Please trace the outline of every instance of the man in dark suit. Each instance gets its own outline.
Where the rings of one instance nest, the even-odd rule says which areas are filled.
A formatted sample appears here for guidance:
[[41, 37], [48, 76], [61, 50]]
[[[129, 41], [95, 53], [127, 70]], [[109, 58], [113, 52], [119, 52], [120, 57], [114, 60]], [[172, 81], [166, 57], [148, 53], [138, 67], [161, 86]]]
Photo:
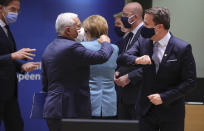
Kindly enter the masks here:
[[141, 131], [184, 131], [184, 121], [185, 111], [184, 98], [185, 94], [189, 92], [195, 85], [196, 77], [196, 68], [194, 58], [192, 52], [191, 45], [187, 43], [182, 40], [175, 37], [168, 31], [170, 27], [170, 17], [169, 12], [167, 8], [152, 8], [145, 11], [144, 22], [144, 26], [141, 31], [141, 35], [144, 37], [140, 37], [136, 43], [127, 53], [123, 55], [118, 58], [118, 63], [123, 64], [133, 65], [138, 64], [143, 64], [144, 77], [143, 78], [143, 85], [140, 92], [140, 105], [142, 117], [140, 120], [140, 125]]
[[24, 64], [21, 63], [16, 60], [25, 59], [32, 59], [33, 54], [31, 53], [36, 50], [34, 49], [24, 48], [18, 51], [16, 51], [16, 44], [13, 37], [8, 25], [16, 21], [17, 17], [17, 14], [20, 8], [20, 0], [1, 0], [0, 3], [0, 85], [1, 83], [0, 90], [0, 126], [3, 119], [4, 123], [4, 124], [7, 131], [23, 131], [23, 121], [20, 112], [19, 105], [17, 99], [17, 76], [16, 72], [18, 72], [22, 73], [26, 71], [29, 72], [35, 69], [39, 64], [40, 63], [31, 62]]
[[[125, 119], [129, 120], [138, 119], [139, 113], [138, 115], [135, 109], [136, 100], [138, 96], [138, 90], [141, 85], [142, 73], [142, 68], [134, 66], [119, 66], [115, 74], [116, 75], [115, 80], [115, 82], [118, 86], [118, 119]], [[143, 11], [142, 6], [137, 2], [131, 2], [124, 6], [123, 11], [123, 17], [121, 17], [121, 19], [125, 28], [129, 28], [130, 31], [125, 38], [121, 41], [119, 45], [121, 45], [122, 49], [121, 53], [123, 53], [130, 49], [138, 39], [140, 35], [141, 28], [143, 25], [143, 21], [142, 17]]]
[[87, 118], [91, 117], [90, 94], [89, 81], [89, 77], [90, 69], [89, 65], [94, 64], [99, 64], [103, 63], [108, 60], [111, 55], [113, 50], [110, 44], [110, 40], [107, 36], [103, 36], [99, 39], [102, 44], [101, 50], [96, 51], [92, 51], [87, 49], [79, 43], [75, 42], [75, 40], [78, 36], [79, 31], [81, 27], [81, 23], [79, 19], [77, 14], [71, 13], [63, 13], [58, 16], [56, 23], [56, 29], [58, 36], [55, 40], [48, 45], [44, 52], [42, 60], [43, 76], [43, 91], [48, 92], [45, 102], [44, 109], [44, 118], [46, 119], [48, 126], [51, 131], [60, 131], [60, 119], [65, 118]]

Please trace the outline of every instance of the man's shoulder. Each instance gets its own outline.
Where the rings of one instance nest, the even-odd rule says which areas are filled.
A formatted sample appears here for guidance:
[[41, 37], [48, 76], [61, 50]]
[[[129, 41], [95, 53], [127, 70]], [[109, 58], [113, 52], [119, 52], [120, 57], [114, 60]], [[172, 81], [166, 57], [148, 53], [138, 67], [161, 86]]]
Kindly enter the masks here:
[[172, 35], [169, 41], [169, 43], [173, 43], [175, 47], [181, 49], [185, 48], [190, 45], [189, 43], [183, 40]]
[[137, 41], [135, 42], [138, 43], [140, 46], [145, 45], [153, 42], [148, 38], [145, 38], [140, 35]]

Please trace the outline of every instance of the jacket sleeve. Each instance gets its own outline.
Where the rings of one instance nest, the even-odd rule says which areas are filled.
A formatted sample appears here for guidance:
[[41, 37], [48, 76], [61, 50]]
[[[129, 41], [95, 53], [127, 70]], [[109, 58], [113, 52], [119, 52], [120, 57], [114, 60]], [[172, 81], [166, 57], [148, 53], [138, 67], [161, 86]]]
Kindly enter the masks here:
[[164, 103], [169, 103], [173, 102], [178, 99], [182, 97], [190, 91], [195, 87], [196, 79], [196, 67], [194, 58], [192, 53], [192, 49], [190, 45], [189, 45], [187, 46], [186, 46], [185, 50], [181, 58], [182, 58], [181, 72], [180, 77], [181, 75], [181, 81], [177, 86], [173, 87], [172, 88], [172, 89], [167, 91], [160, 94], [161, 98]]
[[25, 73], [23, 72], [22, 72], [21, 68], [22, 64], [21, 62], [14, 60], [12, 60], [11, 55], [12, 54], [7, 54], [5, 55], [1, 55], [0, 58], [0, 64], [5, 64], [3, 65], [11, 64], [15, 64], [16, 70], [17, 72], [21, 73]]
[[14, 61], [16, 68], [17, 72], [18, 72], [22, 74], [26, 73], [24, 71], [23, 72], [21, 68], [22, 66], [24, 64], [18, 61]]
[[135, 68], [135, 69], [128, 73], [128, 77], [130, 81], [136, 83], [136, 82], [140, 82], [143, 78], [143, 68], [141, 67], [137, 68]]
[[120, 55], [119, 56], [117, 60], [117, 64], [120, 66], [120, 65], [124, 66], [129, 65], [135, 65], [135, 60], [137, 57], [138, 55], [139, 57], [139, 42], [137, 41], [128, 51]]
[[74, 44], [73, 48], [73, 52], [75, 57], [79, 59], [76, 59], [82, 64], [88, 65], [101, 64], [107, 61], [112, 54], [113, 52], [113, 48], [112, 48], [110, 43], [104, 42], [101, 47], [101, 49], [97, 51], [93, 51], [85, 48], [82, 44], [76, 43]]
[[7, 54], [5, 55], [0, 55], [0, 64], [7, 64], [12, 63], [12, 61], [11, 54]]

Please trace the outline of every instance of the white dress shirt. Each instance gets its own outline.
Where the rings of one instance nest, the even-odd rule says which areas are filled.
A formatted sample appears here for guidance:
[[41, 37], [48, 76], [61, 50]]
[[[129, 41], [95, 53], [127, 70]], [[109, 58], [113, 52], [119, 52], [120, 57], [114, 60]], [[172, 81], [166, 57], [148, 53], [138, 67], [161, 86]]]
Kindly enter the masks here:
[[157, 72], [159, 68], [159, 64], [160, 64], [164, 55], [164, 53], [168, 44], [169, 40], [171, 36], [169, 32], [159, 41], [158, 42], [154, 42], [153, 53], [152, 59], [154, 60], [156, 67], [156, 72]]
[[129, 40], [127, 46], [126, 47], [126, 51], [127, 49], [128, 45], [131, 43], [134, 37], [138, 31], [141, 26], [143, 26], [144, 23], [142, 22], [131, 32], [133, 33], [133, 37]]
[[167, 46], [170, 38], [171, 36], [169, 32], [159, 41], [158, 40], [159, 45], [158, 46], [159, 50], [158, 55], [160, 60], [160, 64], [162, 59]]

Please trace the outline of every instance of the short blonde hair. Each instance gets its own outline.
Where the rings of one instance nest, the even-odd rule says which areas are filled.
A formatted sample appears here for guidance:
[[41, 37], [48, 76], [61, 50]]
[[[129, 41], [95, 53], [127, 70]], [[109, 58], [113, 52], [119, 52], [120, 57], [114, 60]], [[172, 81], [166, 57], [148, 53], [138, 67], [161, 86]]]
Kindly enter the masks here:
[[86, 33], [89, 33], [92, 38], [98, 38], [102, 35], [108, 35], [108, 26], [107, 22], [105, 18], [99, 15], [93, 15], [91, 16], [90, 16], [84, 20], [83, 25], [84, 29]]

